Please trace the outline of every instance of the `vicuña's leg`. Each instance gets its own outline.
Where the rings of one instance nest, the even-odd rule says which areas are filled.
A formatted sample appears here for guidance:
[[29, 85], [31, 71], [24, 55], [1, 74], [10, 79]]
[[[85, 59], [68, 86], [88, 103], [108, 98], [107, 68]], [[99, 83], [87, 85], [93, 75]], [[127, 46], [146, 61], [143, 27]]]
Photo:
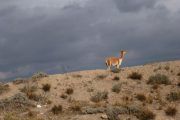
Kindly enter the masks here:
[[111, 69], [109, 65], [107, 68], [107, 70], [110, 70]]
[[120, 67], [120, 65], [117, 65], [117, 69], [121, 68]]

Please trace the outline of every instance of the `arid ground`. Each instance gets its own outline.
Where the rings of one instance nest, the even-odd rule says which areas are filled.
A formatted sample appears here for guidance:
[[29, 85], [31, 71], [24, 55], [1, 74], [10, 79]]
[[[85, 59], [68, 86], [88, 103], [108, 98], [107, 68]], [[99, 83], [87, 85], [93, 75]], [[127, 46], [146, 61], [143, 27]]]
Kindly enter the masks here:
[[48, 75], [44, 73], [37, 73], [32, 76], [32, 78], [24, 79], [18, 79], [8, 83], [0, 83], [0, 120], [72, 120], [107, 120], [105, 119], [114, 120], [176, 120], [180, 120], [180, 59], [175, 61], [161, 62], [132, 67], [126, 67], [119, 70], [115, 69], [111, 71], [105, 70], [94, 70], [74, 72], [62, 74]]

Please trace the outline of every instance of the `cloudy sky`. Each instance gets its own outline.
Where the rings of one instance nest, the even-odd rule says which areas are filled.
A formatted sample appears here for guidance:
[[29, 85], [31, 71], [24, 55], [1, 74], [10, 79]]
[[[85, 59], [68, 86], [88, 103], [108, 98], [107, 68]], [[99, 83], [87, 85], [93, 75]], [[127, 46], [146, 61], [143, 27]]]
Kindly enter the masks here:
[[119, 51], [123, 49], [129, 51], [122, 66], [130, 66], [142, 64], [155, 61], [180, 59], [180, 0], [0, 0], [0, 80], [13, 79], [16, 77], [29, 76], [35, 72], [42, 71], [52, 74], [53, 73], [59, 73], [69, 71], [91, 69], [105, 69], [104, 60], [107, 56], [119, 56]]

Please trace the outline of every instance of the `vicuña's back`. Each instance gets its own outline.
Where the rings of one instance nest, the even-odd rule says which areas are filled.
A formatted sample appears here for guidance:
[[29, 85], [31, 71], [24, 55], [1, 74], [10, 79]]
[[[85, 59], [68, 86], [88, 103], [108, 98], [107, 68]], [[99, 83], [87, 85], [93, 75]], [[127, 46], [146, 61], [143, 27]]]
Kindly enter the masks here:
[[121, 51], [120, 53], [120, 57], [108, 57], [105, 62], [106, 62], [106, 66], [107, 66], [109, 70], [111, 66], [117, 66], [115, 67], [120, 68], [120, 66], [124, 57], [124, 56], [126, 53], [126, 51]]

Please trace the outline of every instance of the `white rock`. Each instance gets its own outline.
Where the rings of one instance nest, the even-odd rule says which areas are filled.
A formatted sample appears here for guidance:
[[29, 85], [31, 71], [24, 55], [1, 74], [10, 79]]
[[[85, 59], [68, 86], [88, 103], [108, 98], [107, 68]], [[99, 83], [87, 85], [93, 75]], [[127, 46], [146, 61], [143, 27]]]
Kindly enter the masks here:
[[37, 105], [37, 108], [41, 108], [42, 106], [41, 105]]
[[108, 119], [107, 115], [105, 114], [104, 114], [100, 116], [102, 117], [100, 118], [104, 119]]

